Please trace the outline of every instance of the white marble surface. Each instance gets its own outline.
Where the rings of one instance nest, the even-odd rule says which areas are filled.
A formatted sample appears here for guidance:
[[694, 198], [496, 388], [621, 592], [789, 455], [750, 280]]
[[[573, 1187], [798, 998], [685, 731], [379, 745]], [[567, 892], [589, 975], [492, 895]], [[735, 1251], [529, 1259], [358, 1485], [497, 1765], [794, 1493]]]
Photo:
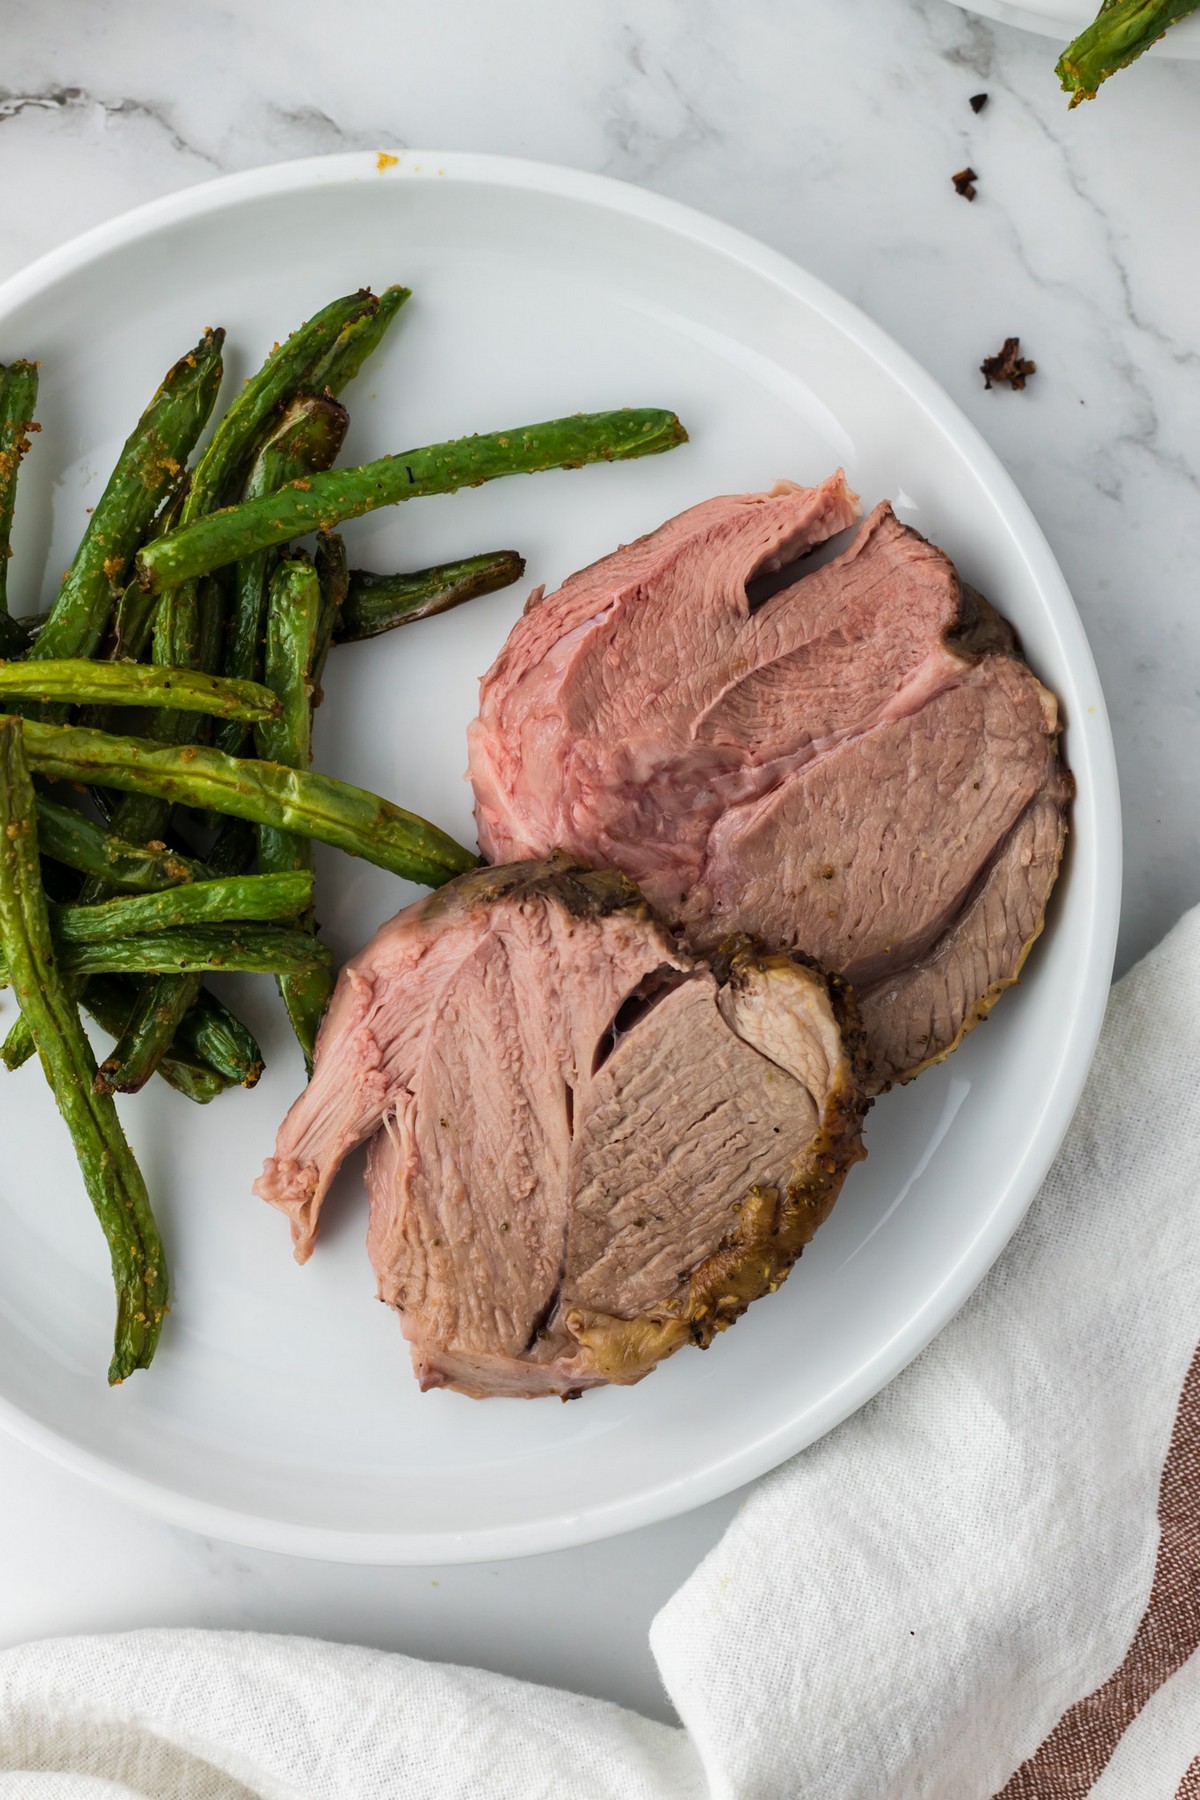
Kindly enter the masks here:
[[[1002, 455], [1034, 507], [1068, 575], [1091, 636], [1112, 709], [1125, 794], [1127, 873], [1122, 964], [1144, 951], [1200, 892], [1200, 211], [1200, 68], [1157, 60], [1112, 82], [1096, 105], [1067, 114], [1044, 42], [971, 17], [937, 0], [438, 0], [423, 7], [375, 0], [256, 0], [251, 7], [160, 0], [6, 0], [0, 79], [0, 277], [87, 226], [154, 195], [260, 162], [353, 147], [422, 146], [493, 151], [559, 161], [639, 181], [737, 223], [797, 258], [863, 306], [935, 373]], [[221, 1546], [136, 1516], [3, 1439], [0, 1443], [0, 1643], [73, 1630], [178, 1622], [303, 1631], [484, 1665], [609, 1696], [666, 1716], [644, 1635], [653, 1610], [721, 1532], [736, 1499], [613, 1543], [525, 1562], [473, 1569], [377, 1571], [305, 1564]], [[1014, 332], [1040, 369], [1026, 393], [984, 392], [976, 364]], [[974, 206], [955, 196], [948, 177], [968, 161], [981, 175]], [[992, 98], [977, 118], [966, 101], [981, 89]]]

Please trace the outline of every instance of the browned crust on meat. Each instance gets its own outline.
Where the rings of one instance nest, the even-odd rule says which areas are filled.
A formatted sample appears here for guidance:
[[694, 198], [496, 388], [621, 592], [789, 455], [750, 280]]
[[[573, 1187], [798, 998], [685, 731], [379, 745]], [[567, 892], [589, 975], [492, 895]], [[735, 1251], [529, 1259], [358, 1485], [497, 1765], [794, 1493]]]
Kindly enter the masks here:
[[976, 659], [990, 653], [1008, 654], [1024, 662], [1017, 634], [1012, 626], [979, 591], [959, 578], [959, 620], [947, 639], [966, 656]]
[[543, 902], [548, 897], [560, 903], [566, 912], [577, 918], [603, 918], [622, 910], [642, 919], [654, 917], [636, 885], [624, 875], [613, 869], [591, 869], [563, 851], [555, 850], [546, 857], [494, 866], [486, 865], [458, 877], [427, 897], [423, 908], [426, 919], [435, 919], [447, 913], [463, 911], [475, 904], [488, 905], [503, 899], [520, 899], [528, 894]]
[[[576, 1307], [567, 1314], [564, 1325], [588, 1356], [589, 1370], [618, 1385], [638, 1382], [657, 1363], [689, 1342], [704, 1350], [758, 1299], [778, 1289], [833, 1206], [850, 1169], [867, 1155], [861, 1138], [863, 1118], [872, 1101], [866, 1095], [865, 1042], [851, 988], [840, 978], [822, 970], [846, 1051], [845, 1064], [827, 1099], [820, 1127], [798, 1161], [804, 1169], [785, 1189], [755, 1185], [735, 1209], [738, 1218], [719, 1246], [688, 1275], [682, 1289], [639, 1317], [625, 1319]], [[791, 962], [818, 968], [808, 957], [760, 954], [744, 939], [721, 950], [734, 982], [741, 970]]]

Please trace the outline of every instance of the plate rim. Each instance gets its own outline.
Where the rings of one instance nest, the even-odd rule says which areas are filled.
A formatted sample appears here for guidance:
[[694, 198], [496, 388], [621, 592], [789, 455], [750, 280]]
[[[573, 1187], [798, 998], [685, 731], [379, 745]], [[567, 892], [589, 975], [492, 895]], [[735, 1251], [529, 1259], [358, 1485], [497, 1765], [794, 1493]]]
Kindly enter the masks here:
[[208, 1501], [142, 1476], [72, 1442], [0, 1393], [0, 1426], [16, 1439], [125, 1502], [177, 1526], [247, 1547], [333, 1562], [383, 1566], [414, 1566], [495, 1561], [571, 1548], [678, 1516], [755, 1480], [827, 1434], [888, 1385], [938, 1334], [978, 1287], [1021, 1223], [1063, 1141], [1081, 1094], [1103, 1022], [1119, 925], [1122, 844], [1118, 774], [1108, 713], [1091, 650], [1070, 590], [1037, 520], [995, 452], [937, 381], [865, 313], [786, 255], [698, 209], [615, 178], [558, 165], [485, 153], [410, 149], [399, 152], [354, 151], [269, 164], [195, 184], [126, 211], [57, 246], [0, 284], [0, 317], [99, 256], [154, 236], [158, 230], [247, 201], [307, 187], [398, 179], [478, 183], [535, 191], [603, 207], [699, 242], [772, 281], [822, 315], [871, 360], [882, 365], [984, 483], [1081, 681], [1091, 686], [1098, 700], [1088, 724], [1091, 784], [1085, 798], [1092, 824], [1096, 870], [1079, 1000], [1060, 1042], [1045, 1109], [992, 1214], [902, 1329], [813, 1406], [700, 1470], [601, 1505], [530, 1522], [444, 1533], [372, 1532], [287, 1522]]

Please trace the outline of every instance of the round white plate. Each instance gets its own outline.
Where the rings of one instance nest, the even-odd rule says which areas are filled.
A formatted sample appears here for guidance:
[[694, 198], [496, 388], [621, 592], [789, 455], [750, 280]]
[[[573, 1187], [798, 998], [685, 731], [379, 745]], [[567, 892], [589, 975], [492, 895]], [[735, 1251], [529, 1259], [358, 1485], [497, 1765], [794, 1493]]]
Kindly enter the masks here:
[[[263, 1084], [198, 1110], [158, 1085], [122, 1109], [169, 1245], [174, 1301], [154, 1368], [112, 1393], [104, 1385], [112, 1310], [105, 1250], [49, 1095], [34, 1065], [0, 1083], [0, 1417], [25, 1440], [133, 1501], [201, 1531], [279, 1550], [375, 1563], [487, 1559], [575, 1544], [680, 1512], [764, 1472], [859, 1408], [927, 1343], [971, 1292], [1016, 1227], [1063, 1137], [1093, 1053], [1111, 971], [1119, 892], [1118, 797], [1105, 707], [1079, 619], [1045, 540], [995, 457], [935, 384], [873, 324], [798, 268], [735, 231], [646, 192], [575, 172], [483, 157], [411, 154], [384, 168], [366, 154], [273, 167], [190, 190], [98, 229], [12, 280], [0, 293], [0, 356], [42, 359], [41, 432], [23, 474], [10, 590], [30, 610], [65, 565], [125, 432], [167, 365], [209, 322], [228, 325], [231, 385], [327, 297], [362, 283], [408, 282], [416, 293], [384, 350], [351, 390], [350, 460], [459, 434], [626, 403], [677, 407], [693, 441], [665, 458], [511, 481], [377, 515], [349, 529], [353, 563], [391, 569], [512, 544], [529, 558], [524, 586], [331, 658], [317, 736], [318, 766], [398, 798], [471, 841], [464, 735], [486, 669], [534, 583], [549, 583], [715, 491], [763, 487], [782, 474], [813, 483], [842, 463], [868, 504], [886, 495], [1016, 622], [1034, 665], [1062, 696], [1079, 793], [1068, 865], [1026, 983], [950, 1063], [881, 1103], [869, 1119], [870, 1156], [792, 1279], [704, 1355], [684, 1351], [635, 1389], [599, 1391], [570, 1406], [418, 1393], [397, 1319], [374, 1300], [359, 1166], [345, 1172], [311, 1264], [292, 1264], [285, 1221], [248, 1192], [303, 1073], [268, 982], [230, 982], [270, 1058]], [[347, 954], [416, 890], [333, 852], [319, 857], [320, 915], [338, 954]]]
[[[1002, 0], [953, 0], [965, 9], [1002, 23], [1033, 31], [1059, 40], [1060, 46], [1065, 46], [1096, 17], [1099, 0]], [[1200, 16], [1185, 18], [1174, 25], [1149, 54], [1190, 59], [1200, 57]]]

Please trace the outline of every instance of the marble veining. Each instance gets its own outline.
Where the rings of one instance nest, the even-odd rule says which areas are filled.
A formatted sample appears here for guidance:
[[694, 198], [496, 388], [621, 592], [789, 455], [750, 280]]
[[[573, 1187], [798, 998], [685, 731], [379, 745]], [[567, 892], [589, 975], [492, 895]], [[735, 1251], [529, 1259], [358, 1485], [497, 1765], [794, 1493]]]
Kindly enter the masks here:
[[[1068, 113], [1053, 76], [1054, 45], [967, 14], [945, 0], [600, 0], [451, 0], [419, 10], [360, 0], [258, 0], [249, 8], [192, 0], [81, 8], [72, 0], [7, 0], [0, 94], [0, 277], [105, 216], [212, 175], [284, 158], [369, 146], [486, 150], [563, 162], [638, 181], [732, 221], [793, 256], [864, 307], [939, 378], [1007, 464], [1044, 526], [1082, 609], [1112, 710], [1126, 805], [1127, 884], [1120, 962], [1128, 965], [1200, 896], [1200, 401], [1199, 64], [1148, 61], [1111, 84], [1096, 104]], [[303, 1564], [231, 1548], [143, 1519], [0, 1437], [0, 1641], [139, 1623], [203, 1623], [317, 1632], [568, 1683], [664, 1714], [645, 1634], [650, 1615], [721, 1531], [737, 1498], [611, 1544], [493, 1568], [383, 1572]], [[978, 362], [1012, 332], [1040, 366], [1026, 393], [984, 392]], [[957, 197], [949, 176], [968, 162], [980, 175], [976, 202]], [[967, 105], [977, 90], [991, 97], [978, 116]]]

